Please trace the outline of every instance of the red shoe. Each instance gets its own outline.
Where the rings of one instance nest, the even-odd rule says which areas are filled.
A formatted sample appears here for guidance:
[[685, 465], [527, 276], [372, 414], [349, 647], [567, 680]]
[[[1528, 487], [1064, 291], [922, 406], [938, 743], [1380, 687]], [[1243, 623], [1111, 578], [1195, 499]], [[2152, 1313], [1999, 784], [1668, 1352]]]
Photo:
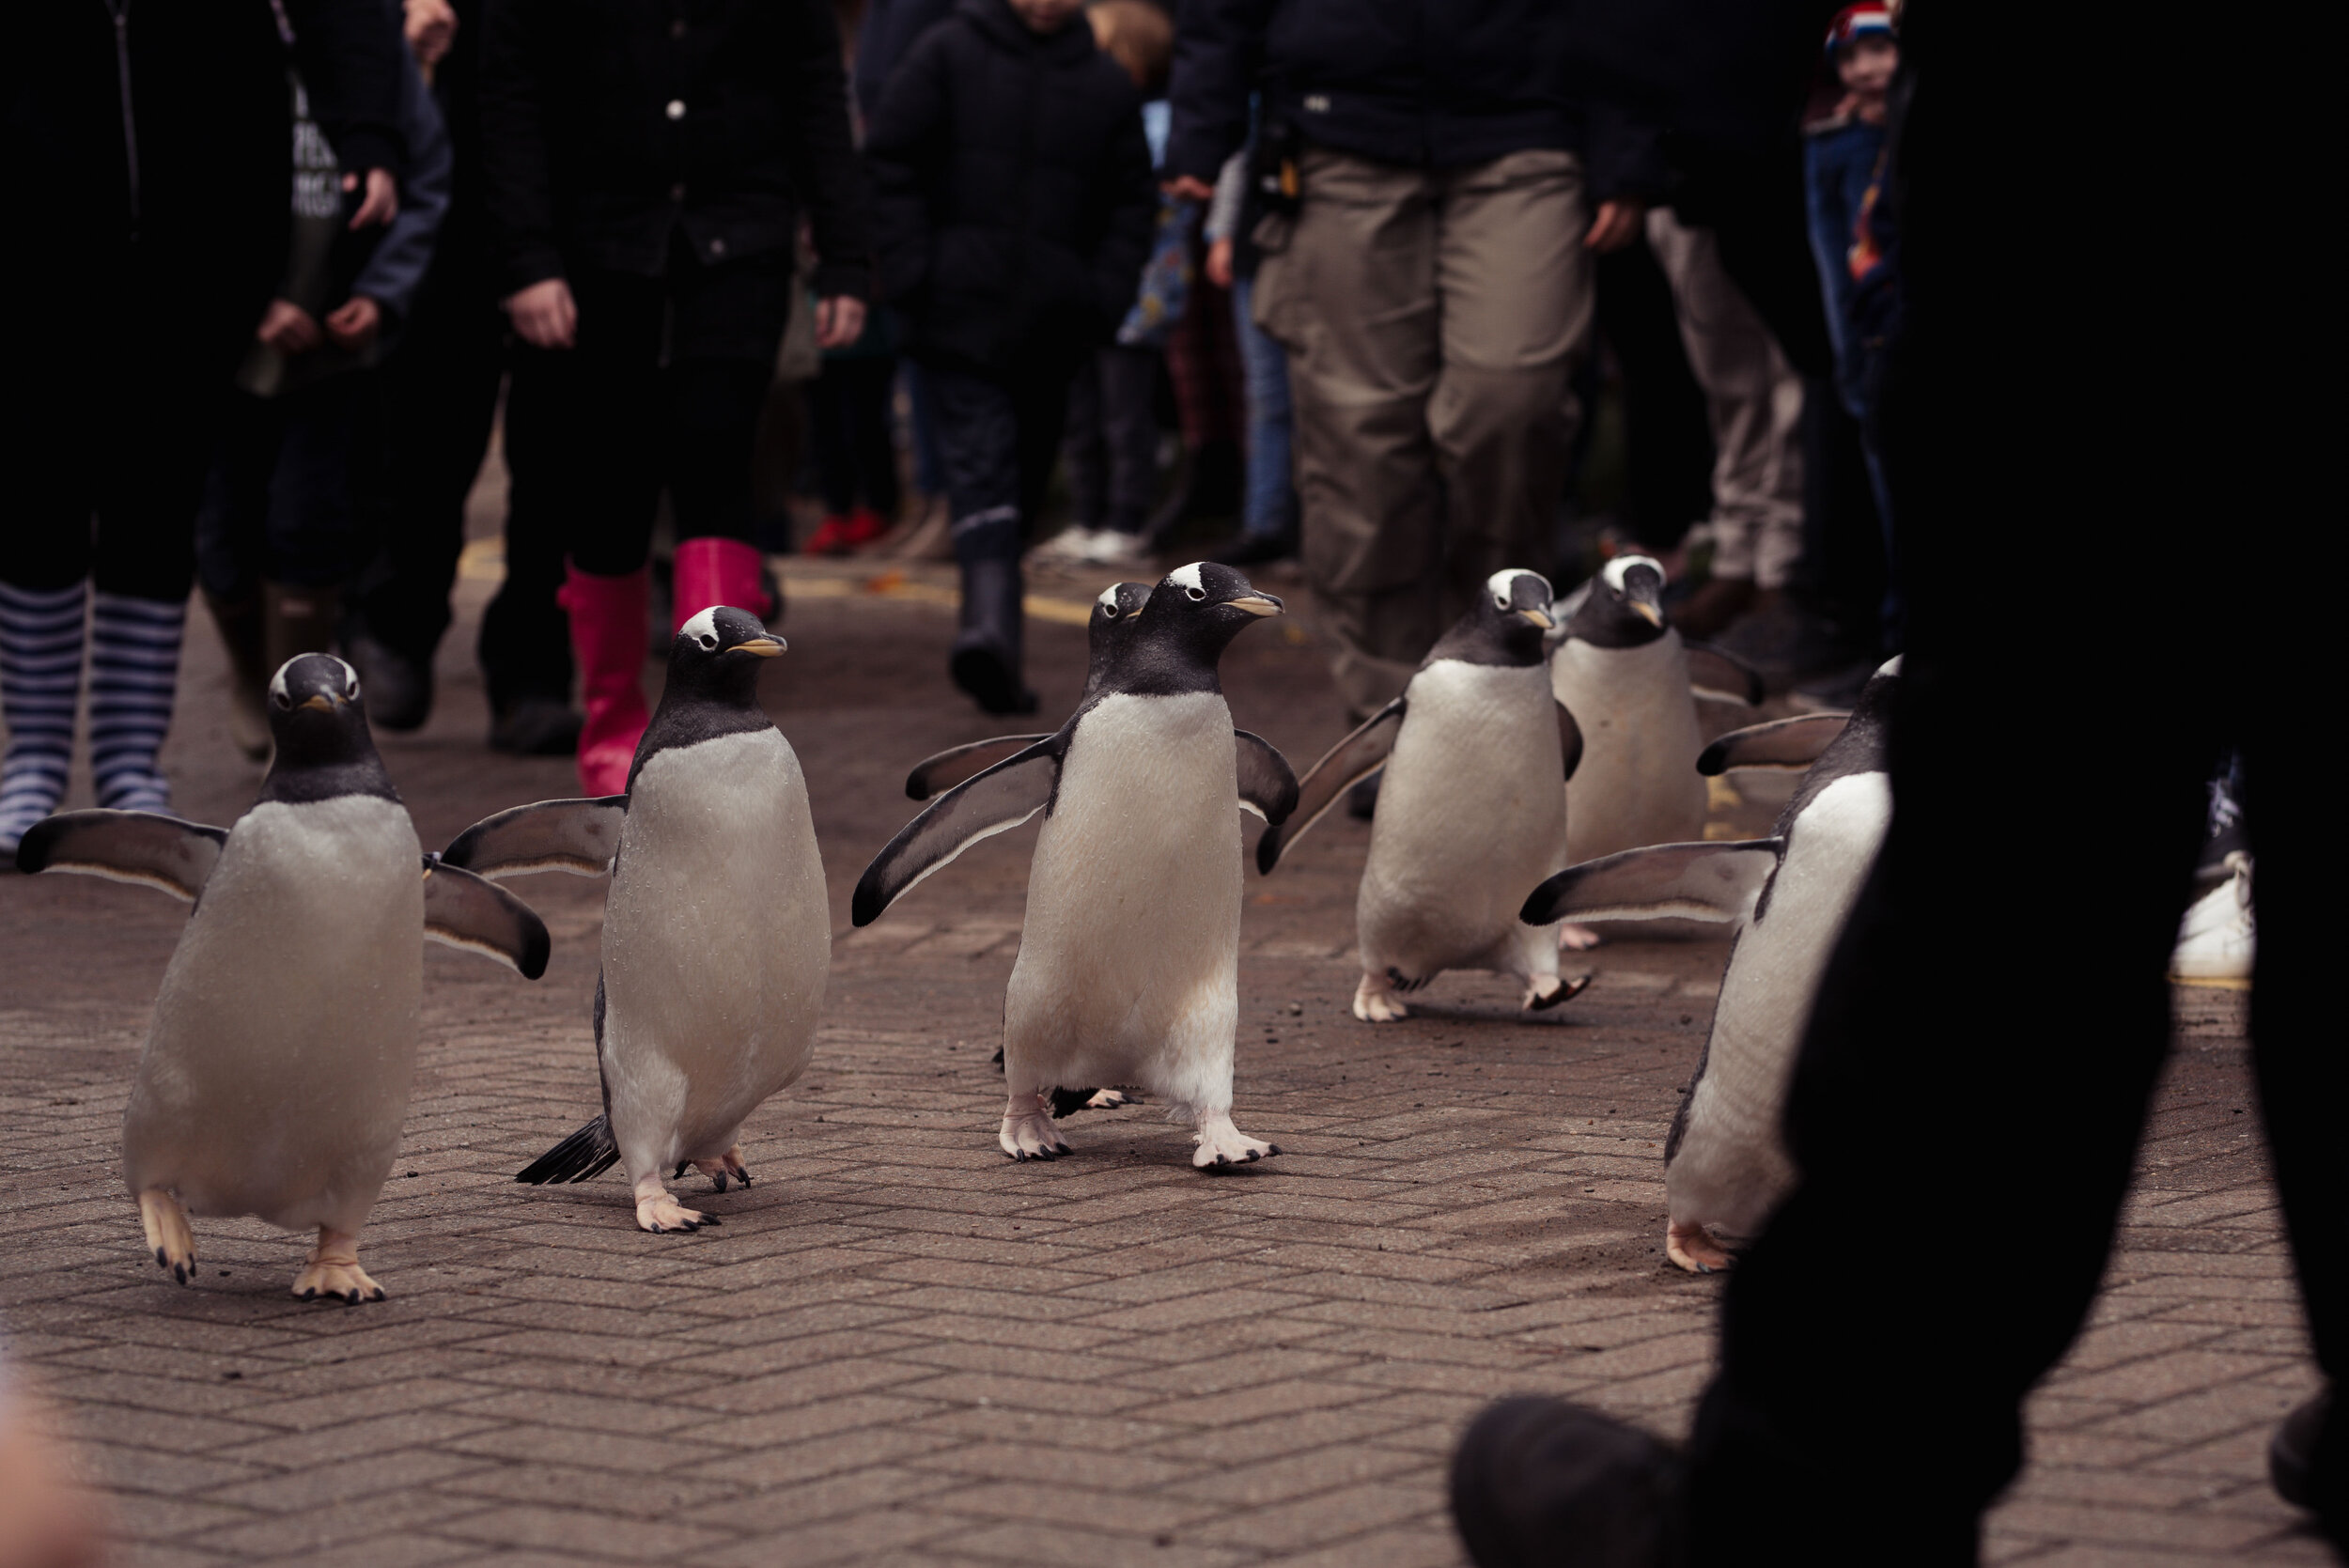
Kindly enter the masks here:
[[817, 531], [801, 546], [802, 552], [811, 555], [840, 555], [848, 553], [850, 548], [849, 534], [854, 525], [854, 519], [836, 516], [827, 516]]
[[878, 540], [888, 531], [888, 524], [869, 507], [859, 507], [847, 519], [840, 539], [844, 553], [858, 550]]
[[746, 610], [764, 621], [770, 617], [773, 608], [763, 582], [763, 558], [755, 547], [744, 541], [723, 536], [698, 536], [679, 542], [674, 557], [673, 633], [695, 613], [717, 604]]
[[567, 566], [567, 581], [557, 597], [568, 614], [571, 644], [581, 674], [582, 701], [585, 715], [578, 744], [578, 767], [583, 793], [591, 799], [625, 793], [634, 754], [649, 718], [641, 682], [649, 576], [646, 568], [619, 577], [599, 576]]

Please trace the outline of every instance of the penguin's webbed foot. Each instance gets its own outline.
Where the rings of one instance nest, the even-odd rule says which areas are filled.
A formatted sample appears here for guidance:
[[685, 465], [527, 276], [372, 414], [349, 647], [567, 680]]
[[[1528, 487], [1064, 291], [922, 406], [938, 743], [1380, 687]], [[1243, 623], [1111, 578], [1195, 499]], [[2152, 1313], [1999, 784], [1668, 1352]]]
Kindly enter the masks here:
[[1005, 1156], [1017, 1161], [1048, 1160], [1074, 1152], [1053, 1125], [1050, 1094], [1038, 1093], [1010, 1095], [999, 1133], [999, 1144]]
[[1359, 986], [1353, 1003], [1354, 1016], [1360, 1020], [1375, 1023], [1394, 1021], [1408, 1017], [1408, 1008], [1395, 992], [1392, 982], [1387, 975], [1365, 972]]
[[754, 1182], [743, 1163], [739, 1144], [719, 1158], [689, 1161], [679, 1165], [674, 1174], [681, 1177], [689, 1165], [710, 1179], [713, 1192], [725, 1192], [731, 1182], [748, 1189]]
[[147, 1243], [158, 1265], [183, 1286], [189, 1283], [194, 1275], [195, 1252], [194, 1240], [186, 1212], [172, 1194], [162, 1188], [148, 1188], [137, 1194]]
[[654, 1177], [639, 1187], [636, 1197], [636, 1219], [640, 1229], [652, 1234], [689, 1234], [705, 1227], [714, 1227], [721, 1223], [719, 1218], [685, 1208]]
[[1542, 1011], [1558, 1005], [1577, 996], [1590, 986], [1593, 977], [1587, 974], [1574, 981], [1563, 981], [1554, 974], [1533, 977], [1520, 1003], [1524, 1011]]
[[1735, 1263], [1732, 1254], [1716, 1241], [1701, 1223], [1668, 1222], [1666, 1252], [1670, 1260], [1683, 1270], [1698, 1273], [1710, 1273], [1728, 1269]]
[[1192, 1158], [1193, 1167], [1203, 1170], [1223, 1169], [1277, 1156], [1282, 1152], [1277, 1145], [1252, 1138], [1240, 1132], [1226, 1114], [1202, 1118], [1195, 1134], [1196, 1147]]
[[357, 1263], [356, 1237], [320, 1227], [319, 1244], [293, 1283], [290, 1294], [303, 1300], [334, 1299], [349, 1305], [386, 1299], [386, 1293]]
[[1116, 1089], [1104, 1088], [1096, 1090], [1084, 1103], [1083, 1109], [1096, 1110], [1111, 1110], [1142, 1103], [1137, 1097]]
[[1562, 951], [1586, 951], [1599, 945], [1603, 939], [1600, 934], [1587, 926], [1572, 923], [1563, 923], [1558, 929], [1559, 945]]

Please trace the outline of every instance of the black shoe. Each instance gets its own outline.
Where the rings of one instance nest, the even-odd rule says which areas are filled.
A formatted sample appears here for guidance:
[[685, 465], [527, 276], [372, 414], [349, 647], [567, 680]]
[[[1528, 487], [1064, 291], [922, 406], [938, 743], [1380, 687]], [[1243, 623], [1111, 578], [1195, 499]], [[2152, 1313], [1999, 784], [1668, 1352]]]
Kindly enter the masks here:
[[493, 750], [508, 754], [530, 756], [565, 756], [575, 753], [582, 723], [582, 716], [565, 702], [546, 697], [526, 697], [501, 707], [495, 716], [488, 742]]
[[343, 652], [361, 678], [368, 720], [374, 728], [407, 733], [420, 728], [429, 718], [434, 693], [430, 662], [412, 660], [363, 631], [351, 630], [343, 638]]
[[1023, 613], [1020, 566], [1016, 559], [967, 562], [962, 565], [961, 626], [949, 656], [951, 679], [990, 715], [1019, 715], [1037, 711], [1037, 694], [1025, 686], [1021, 671]]
[[1520, 1396], [1490, 1405], [1471, 1423], [1452, 1461], [1449, 1496], [1456, 1528], [1475, 1568], [1675, 1568], [1684, 1556], [1682, 1464], [1673, 1450], [1643, 1432], [1589, 1409], [1550, 1397]]
[[1283, 532], [1276, 534], [1258, 534], [1243, 533], [1207, 557], [1211, 562], [1238, 568], [1258, 566], [1293, 557], [1298, 553], [1298, 540], [1292, 533]]
[[1347, 816], [1358, 821], [1373, 820], [1383, 771], [1356, 782], [1347, 791], [1346, 808]]

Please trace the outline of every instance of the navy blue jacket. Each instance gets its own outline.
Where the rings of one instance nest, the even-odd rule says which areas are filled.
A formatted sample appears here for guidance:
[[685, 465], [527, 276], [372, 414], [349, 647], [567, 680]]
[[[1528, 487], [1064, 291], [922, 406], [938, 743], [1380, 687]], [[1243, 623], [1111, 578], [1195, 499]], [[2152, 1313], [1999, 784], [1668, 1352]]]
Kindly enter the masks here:
[[1174, 123], [1165, 173], [1213, 182], [1221, 164], [1248, 135], [1250, 94], [1262, 88], [1267, 117], [1289, 121], [1313, 144], [1403, 167], [1460, 168], [1531, 148], [1568, 149], [1581, 153], [1593, 199], [1656, 194], [1665, 182], [1656, 134], [1607, 70], [1616, 9], [1643, 0], [1181, 0], [1171, 91]]
[[1075, 357], [1108, 338], [1132, 303], [1151, 241], [1158, 201], [1137, 90], [1124, 70], [1097, 50], [1081, 17], [1048, 37], [1030, 32], [1003, 0], [960, 0], [953, 13], [920, 36], [892, 72], [866, 133], [884, 295], [910, 318], [915, 352], [1001, 368]]

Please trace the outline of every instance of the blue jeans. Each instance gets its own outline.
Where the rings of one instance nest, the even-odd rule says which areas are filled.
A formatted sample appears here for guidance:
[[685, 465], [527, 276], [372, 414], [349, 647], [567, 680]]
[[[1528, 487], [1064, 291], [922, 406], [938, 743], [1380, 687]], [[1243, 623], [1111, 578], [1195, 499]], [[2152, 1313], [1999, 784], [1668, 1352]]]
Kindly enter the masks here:
[[1242, 530], [1250, 536], [1283, 536], [1295, 532], [1296, 502], [1292, 480], [1292, 412], [1285, 350], [1257, 325], [1252, 315], [1253, 277], [1235, 277], [1231, 292], [1237, 339], [1243, 365], [1247, 427], [1247, 467]]

